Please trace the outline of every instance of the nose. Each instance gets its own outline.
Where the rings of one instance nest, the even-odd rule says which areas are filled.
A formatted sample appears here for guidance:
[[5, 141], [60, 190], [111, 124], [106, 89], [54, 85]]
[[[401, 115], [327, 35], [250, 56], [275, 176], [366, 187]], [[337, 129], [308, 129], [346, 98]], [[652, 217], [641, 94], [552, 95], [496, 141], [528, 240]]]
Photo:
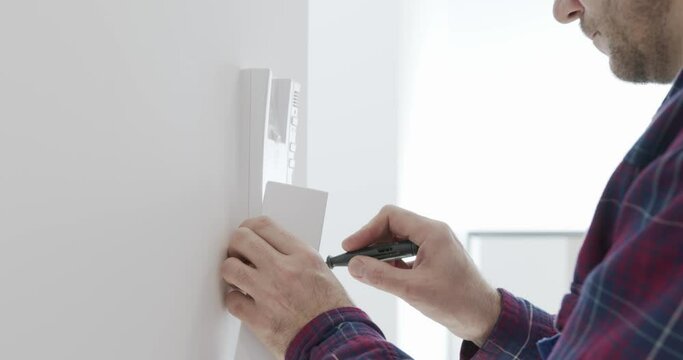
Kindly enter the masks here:
[[573, 21], [582, 17], [585, 11], [585, 8], [581, 2], [581, 0], [555, 0], [554, 7], [554, 16], [558, 22], [565, 24], [571, 23]]

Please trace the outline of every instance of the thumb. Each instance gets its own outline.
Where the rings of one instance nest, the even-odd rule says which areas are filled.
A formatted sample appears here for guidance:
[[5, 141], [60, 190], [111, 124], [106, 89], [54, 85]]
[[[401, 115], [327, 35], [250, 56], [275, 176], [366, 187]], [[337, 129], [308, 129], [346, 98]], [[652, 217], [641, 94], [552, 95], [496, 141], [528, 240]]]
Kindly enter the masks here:
[[400, 269], [389, 264], [370, 257], [362, 256], [355, 256], [349, 262], [348, 267], [350, 274], [355, 278], [360, 281], [377, 288], [394, 294], [400, 297], [404, 296], [403, 292], [407, 276], [406, 272], [412, 270]]

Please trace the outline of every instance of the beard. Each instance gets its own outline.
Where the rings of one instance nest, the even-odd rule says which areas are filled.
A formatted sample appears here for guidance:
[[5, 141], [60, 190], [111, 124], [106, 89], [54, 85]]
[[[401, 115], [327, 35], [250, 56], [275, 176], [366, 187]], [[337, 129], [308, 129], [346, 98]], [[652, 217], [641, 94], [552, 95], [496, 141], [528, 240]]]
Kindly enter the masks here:
[[[673, 35], [667, 32], [667, 21], [672, 0], [605, 0], [604, 15], [600, 22], [595, 25], [606, 38], [612, 72], [621, 80], [638, 83], [668, 83], [675, 77], [679, 69], [674, 66], [675, 56], [672, 50]], [[582, 27], [592, 26], [589, 19]]]
[[657, 78], [662, 77], [658, 75], [652, 74], [653, 68], [660, 67], [650, 63], [655, 60], [661, 61], [661, 56], [648, 56], [647, 52], [634, 44], [630, 43], [628, 37], [623, 33], [616, 33], [611, 40], [609, 45], [610, 61], [610, 67], [615, 76], [622, 80], [637, 83], [647, 83], [652, 81], [657, 82]]

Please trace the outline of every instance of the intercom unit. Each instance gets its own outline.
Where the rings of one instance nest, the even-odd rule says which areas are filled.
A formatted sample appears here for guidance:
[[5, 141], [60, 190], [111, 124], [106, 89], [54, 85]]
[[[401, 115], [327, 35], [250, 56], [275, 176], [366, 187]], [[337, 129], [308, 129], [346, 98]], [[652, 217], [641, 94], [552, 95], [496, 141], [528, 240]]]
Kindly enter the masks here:
[[248, 179], [248, 211], [250, 217], [261, 215], [265, 184], [269, 181], [291, 184], [295, 167], [296, 139], [296, 133], [299, 122], [299, 117], [301, 93], [301, 85], [292, 79], [274, 79], [270, 69], [247, 69], [242, 71], [243, 81], [243, 117], [245, 133], [241, 140], [248, 142]]

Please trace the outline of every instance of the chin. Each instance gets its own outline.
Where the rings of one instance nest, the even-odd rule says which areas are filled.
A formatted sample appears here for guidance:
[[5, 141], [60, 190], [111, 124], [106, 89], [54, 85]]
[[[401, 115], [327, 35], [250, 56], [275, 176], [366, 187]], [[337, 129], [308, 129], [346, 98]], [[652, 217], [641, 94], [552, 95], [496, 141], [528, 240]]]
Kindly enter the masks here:
[[659, 54], [655, 56], [647, 56], [643, 53], [635, 50], [623, 51], [627, 49], [610, 49], [610, 67], [614, 75], [621, 80], [634, 83], [652, 83], [667, 84], [672, 82], [677, 76], [682, 67], [679, 66], [673, 66], [664, 54]]
[[643, 84], [653, 82], [648, 76], [643, 66], [635, 66], [632, 64], [625, 64], [619, 61], [619, 59], [615, 58], [613, 54], [610, 58], [610, 66], [611, 70], [615, 76], [619, 79], [623, 81], [634, 83], [638, 83]]

